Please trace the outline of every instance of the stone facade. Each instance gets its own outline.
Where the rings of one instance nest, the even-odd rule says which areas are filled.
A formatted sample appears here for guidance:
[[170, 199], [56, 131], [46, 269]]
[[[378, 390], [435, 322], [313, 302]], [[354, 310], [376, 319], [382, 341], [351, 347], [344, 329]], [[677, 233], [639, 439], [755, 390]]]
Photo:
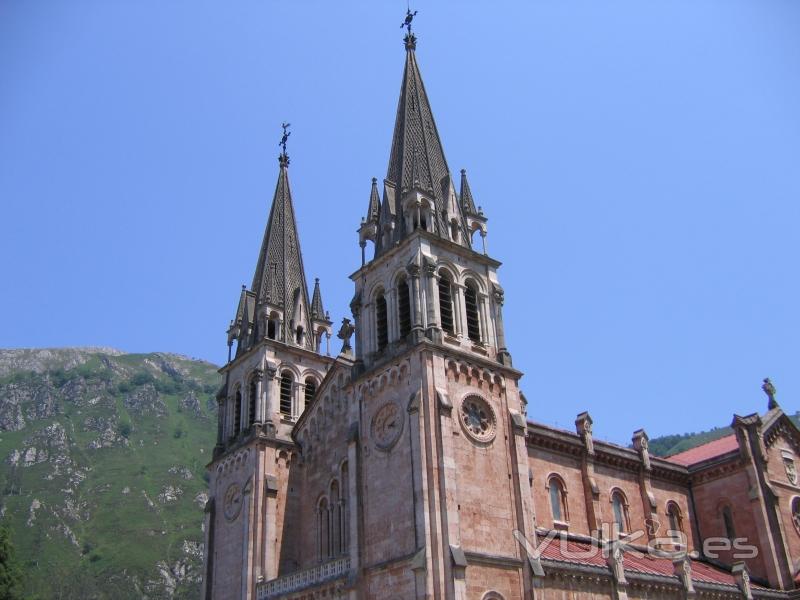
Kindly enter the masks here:
[[796, 471], [800, 434], [774, 401], [773, 387], [767, 414], [735, 418], [733, 436], [665, 460], [650, 455], [645, 431], [634, 432], [630, 449], [593, 439], [590, 414], [577, 415], [574, 431], [563, 431], [527, 420], [527, 406], [505, 341], [499, 263], [486, 254], [487, 218], [475, 204], [464, 170], [457, 191], [446, 161], [416, 59], [416, 38], [408, 31], [403, 80], [388, 171], [381, 193], [374, 178], [366, 214], [359, 231], [364, 260], [354, 273], [353, 324], [344, 319], [340, 335], [344, 349], [333, 359], [325, 349], [332, 332], [317, 280], [310, 302], [288, 179], [289, 159], [284, 146], [275, 194], [251, 290], [244, 289], [228, 334], [230, 360], [222, 370], [226, 383], [219, 392], [218, 442], [210, 469], [210, 496], [206, 513], [205, 599], [313, 598], [522, 600], [595, 600], [788, 597], [794, 586], [800, 552], [800, 489]]

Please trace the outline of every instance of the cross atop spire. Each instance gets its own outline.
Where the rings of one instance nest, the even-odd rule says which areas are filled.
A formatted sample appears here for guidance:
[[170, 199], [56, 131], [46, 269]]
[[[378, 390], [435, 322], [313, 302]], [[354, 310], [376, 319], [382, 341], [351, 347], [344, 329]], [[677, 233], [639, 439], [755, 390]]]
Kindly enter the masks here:
[[283, 130], [283, 134], [280, 142], [279, 143], [282, 149], [282, 153], [279, 157], [279, 161], [282, 168], [289, 165], [289, 158], [286, 149], [288, 139], [291, 134], [288, 130], [291, 124], [287, 122], [283, 122], [281, 126]]
[[409, 6], [404, 22], [401, 24], [401, 28], [405, 27], [407, 29], [407, 33], [404, 38], [405, 46], [407, 50], [414, 50], [416, 47], [416, 36], [412, 33], [411, 28], [412, 22], [418, 11], [411, 11]]

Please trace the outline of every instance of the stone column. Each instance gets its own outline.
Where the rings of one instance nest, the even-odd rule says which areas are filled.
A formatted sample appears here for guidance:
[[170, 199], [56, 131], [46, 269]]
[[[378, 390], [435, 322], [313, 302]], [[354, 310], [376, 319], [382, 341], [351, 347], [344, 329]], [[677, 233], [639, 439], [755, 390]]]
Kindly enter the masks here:
[[278, 482], [277, 477], [272, 475], [266, 475], [264, 487], [265, 495], [265, 515], [263, 531], [262, 571], [265, 581], [269, 581], [278, 577], [278, 555], [275, 541], [277, 534], [277, 504]]
[[261, 407], [262, 423], [265, 424], [267, 432], [274, 432], [275, 428], [273, 417], [275, 411], [274, 402], [274, 382], [276, 374], [276, 368], [268, 362], [263, 372], [263, 389], [264, 393], [259, 396]]
[[443, 333], [437, 315], [437, 311], [439, 303], [438, 290], [438, 278], [436, 272], [436, 266], [431, 263], [425, 264], [425, 271], [427, 287], [426, 299], [427, 319], [427, 327], [426, 334], [428, 338], [436, 342], [441, 342]]
[[600, 516], [600, 495], [599, 488], [594, 477], [594, 463], [595, 455], [592, 432], [593, 422], [588, 412], [583, 412], [577, 416], [575, 423], [577, 433], [584, 443], [584, 450], [582, 458], [581, 467], [588, 526], [591, 534], [599, 536], [599, 531], [601, 527]]
[[495, 285], [493, 291], [495, 311], [495, 327], [497, 342], [497, 359], [500, 363], [508, 366], [512, 366], [511, 356], [507, 349], [504, 331], [503, 316], [504, 292], [499, 286]]
[[452, 295], [454, 319], [454, 325], [457, 337], [461, 339], [468, 336], [466, 325], [466, 310], [463, 289], [464, 291], [464, 286], [454, 282], [452, 286]]
[[420, 341], [424, 335], [421, 316], [420, 291], [420, 267], [415, 264], [407, 266], [407, 271], [411, 279], [412, 296], [410, 305], [412, 316], [412, 340], [415, 344]]
[[358, 573], [359, 567], [359, 544], [358, 521], [358, 504], [360, 496], [358, 486], [358, 472], [359, 468], [358, 457], [359, 423], [355, 422], [350, 427], [347, 450], [348, 458], [348, 481], [341, 483], [348, 486], [347, 499], [348, 497], [347, 535], [349, 543], [348, 552], [351, 562], [351, 572]]
[[241, 596], [242, 600], [252, 600], [254, 596], [253, 593], [253, 582], [250, 577], [252, 570], [252, 560], [253, 552], [251, 536], [251, 527], [252, 517], [251, 513], [252, 505], [252, 479], [247, 482], [242, 492], [242, 506], [241, 510], [243, 533], [242, 555], [241, 588]]
[[640, 429], [634, 433], [632, 439], [633, 445], [639, 456], [641, 464], [639, 471], [639, 486], [645, 520], [647, 537], [649, 541], [654, 540], [659, 533], [660, 524], [658, 519], [656, 499], [652, 491], [651, 480], [652, 467], [650, 462], [649, 451], [649, 438], [644, 430]]
[[673, 560], [674, 573], [680, 581], [682, 586], [684, 600], [691, 600], [696, 597], [696, 592], [693, 586], [692, 575], [691, 561], [687, 554], [687, 556]]
[[255, 406], [255, 415], [254, 422], [259, 424], [264, 422], [263, 391], [263, 382], [264, 372], [260, 369], [256, 369], [253, 375], [255, 378], [256, 387], [255, 388], [256, 399]]

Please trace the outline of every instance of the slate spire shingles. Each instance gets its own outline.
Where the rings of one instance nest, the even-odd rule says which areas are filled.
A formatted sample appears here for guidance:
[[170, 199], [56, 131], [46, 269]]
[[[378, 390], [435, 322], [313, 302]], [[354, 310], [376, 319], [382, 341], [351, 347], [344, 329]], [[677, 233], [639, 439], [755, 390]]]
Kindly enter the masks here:
[[[301, 325], [306, 333], [314, 331], [310, 320], [307, 283], [305, 275], [288, 174], [289, 157], [282, 153], [279, 158], [280, 170], [270, 213], [261, 248], [251, 289], [255, 295], [257, 305], [266, 304], [283, 309], [285, 317], [283, 323], [285, 339], [290, 340], [296, 338], [295, 329]], [[305, 345], [310, 347], [312, 336], [308, 335], [305, 339]]]
[[[415, 53], [417, 39], [412, 33], [405, 37], [406, 58], [386, 178], [386, 182], [393, 187], [400, 201], [408, 191], [416, 190], [429, 195], [435, 204], [435, 214], [433, 232], [444, 238], [449, 238], [448, 225], [443, 216], [447, 211], [450, 173], [425, 87], [420, 72]], [[398, 209], [393, 216], [393, 240], [387, 240], [390, 247], [406, 234], [404, 220]], [[380, 234], [377, 241], [376, 255], [385, 250]], [[458, 214], [454, 215], [465, 230], [463, 213], [457, 206]], [[387, 229], [386, 216], [384, 211], [380, 218], [381, 231]], [[469, 236], [462, 236], [460, 243], [469, 246]]]

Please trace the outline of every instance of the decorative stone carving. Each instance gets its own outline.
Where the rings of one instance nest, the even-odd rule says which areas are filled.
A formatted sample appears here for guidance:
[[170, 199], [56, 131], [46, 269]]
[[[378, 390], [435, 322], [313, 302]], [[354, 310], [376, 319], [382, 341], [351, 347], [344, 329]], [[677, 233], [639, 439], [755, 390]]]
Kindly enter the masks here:
[[481, 397], [476, 395], [470, 395], [462, 400], [460, 410], [460, 420], [462, 427], [469, 437], [480, 443], [488, 443], [492, 441], [496, 434], [497, 419], [493, 409], [489, 403]]
[[396, 403], [390, 401], [383, 405], [376, 413], [373, 417], [371, 425], [371, 435], [377, 448], [386, 451], [390, 450], [398, 440], [403, 430], [404, 418], [403, 412], [400, 406]]

